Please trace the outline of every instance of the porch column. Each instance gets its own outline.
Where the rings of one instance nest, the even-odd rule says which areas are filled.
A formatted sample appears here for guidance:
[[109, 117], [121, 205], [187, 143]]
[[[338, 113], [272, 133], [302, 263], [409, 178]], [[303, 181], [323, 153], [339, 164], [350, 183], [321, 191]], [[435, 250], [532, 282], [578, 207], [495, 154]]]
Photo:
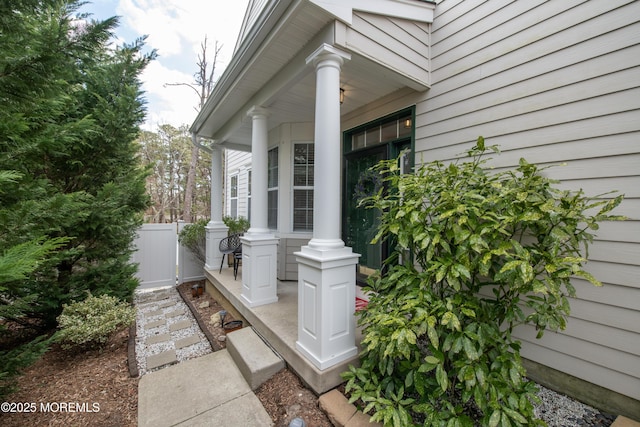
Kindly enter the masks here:
[[212, 145], [211, 150], [211, 201], [210, 220], [205, 228], [206, 232], [206, 259], [205, 268], [208, 270], [215, 270], [219, 268], [222, 260], [222, 255], [219, 250], [219, 242], [227, 236], [228, 228], [222, 221], [222, 202], [223, 198], [222, 173], [222, 149], [216, 145]]
[[306, 61], [314, 65], [316, 74], [314, 198], [314, 218], [313, 239], [296, 254], [299, 274], [298, 293], [298, 339], [296, 346], [318, 369], [323, 370], [358, 355], [355, 343], [355, 271], [359, 255], [352, 252], [351, 248], [345, 246], [340, 234], [341, 212], [340, 166], [341, 162], [340, 141], [340, 72], [343, 62], [350, 59], [350, 54], [324, 43]]
[[268, 213], [267, 209], [268, 191], [267, 183], [268, 173], [267, 159], [268, 155], [268, 111], [264, 108], [255, 105], [248, 111], [247, 115], [252, 118], [252, 132], [251, 215], [251, 227], [242, 239], [242, 285], [241, 298], [251, 307], [277, 302], [277, 250], [278, 240], [270, 231], [268, 227]]

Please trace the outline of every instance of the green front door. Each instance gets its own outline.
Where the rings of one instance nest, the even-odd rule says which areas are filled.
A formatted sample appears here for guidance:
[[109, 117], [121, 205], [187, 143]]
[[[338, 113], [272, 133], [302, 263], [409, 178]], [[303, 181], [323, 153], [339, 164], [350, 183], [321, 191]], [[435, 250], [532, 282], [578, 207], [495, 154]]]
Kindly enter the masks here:
[[361, 255], [357, 269], [357, 281], [362, 282], [376, 270], [380, 269], [389, 253], [387, 242], [372, 244], [371, 242], [377, 233], [380, 221], [380, 211], [357, 206], [362, 198], [375, 194], [383, 185], [383, 178], [369, 169], [380, 161], [395, 158], [406, 148], [410, 151], [400, 159], [401, 172], [407, 173], [411, 171], [413, 155], [412, 155], [414, 132], [414, 110], [410, 108], [358, 127], [345, 132], [344, 147], [343, 193], [343, 212], [342, 233], [345, 244]]
[[358, 206], [359, 200], [363, 197], [374, 194], [382, 184], [381, 177], [369, 170], [370, 167], [387, 158], [387, 147], [383, 145], [347, 155], [345, 159], [345, 169], [343, 239], [346, 245], [352, 247], [354, 252], [361, 254], [358, 267], [358, 280], [362, 280], [376, 269], [380, 268], [386, 254], [386, 250], [381, 243], [371, 244], [371, 241], [376, 234], [379, 223], [379, 211]]

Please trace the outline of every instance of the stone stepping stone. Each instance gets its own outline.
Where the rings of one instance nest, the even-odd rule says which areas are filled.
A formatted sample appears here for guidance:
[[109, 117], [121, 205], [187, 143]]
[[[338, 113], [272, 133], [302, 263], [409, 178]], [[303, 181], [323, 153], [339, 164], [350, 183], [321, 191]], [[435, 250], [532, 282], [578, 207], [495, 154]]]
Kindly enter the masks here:
[[166, 314], [165, 318], [171, 318], [179, 316], [184, 315], [184, 310], [180, 309]]
[[162, 333], [164, 334], [160, 334], [148, 337], [145, 342], [147, 345], [151, 345], [159, 343], [168, 341], [171, 339], [170, 334], [166, 333]]
[[144, 325], [145, 329], [150, 329], [165, 325], [166, 323], [166, 319], [160, 319], [155, 321], [149, 322]]
[[192, 323], [188, 320], [182, 320], [175, 323], [174, 323], [169, 326], [169, 330], [172, 332], [188, 328], [192, 326]]
[[168, 301], [161, 302], [158, 306], [159, 309], [170, 307], [175, 305], [176, 304], [175, 301], [170, 300], [166, 300]]
[[146, 312], [144, 313], [146, 317], [151, 317], [158, 316], [163, 314], [163, 311], [161, 310], [152, 310], [154, 311]]
[[196, 335], [192, 335], [185, 338], [180, 339], [175, 342], [175, 346], [176, 350], [180, 349], [196, 344], [200, 342], [200, 338]]
[[162, 352], [155, 355], [148, 356], [146, 360], [147, 362], [147, 370], [151, 370], [162, 366], [170, 364], [177, 363], [177, 359], [175, 350], [169, 350]]

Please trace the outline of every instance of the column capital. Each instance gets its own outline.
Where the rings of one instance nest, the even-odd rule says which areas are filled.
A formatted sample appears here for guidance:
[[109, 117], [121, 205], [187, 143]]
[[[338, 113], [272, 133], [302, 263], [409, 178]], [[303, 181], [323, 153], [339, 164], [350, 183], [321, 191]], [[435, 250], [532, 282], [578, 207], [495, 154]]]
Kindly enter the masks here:
[[250, 118], [268, 117], [270, 114], [269, 109], [266, 108], [261, 106], [253, 105], [247, 112], [247, 116], [252, 117]]
[[313, 63], [316, 67], [320, 61], [329, 59], [338, 62], [341, 66], [345, 60], [351, 60], [351, 55], [344, 51], [326, 43], [323, 43], [310, 55], [306, 59], [306, 64]]

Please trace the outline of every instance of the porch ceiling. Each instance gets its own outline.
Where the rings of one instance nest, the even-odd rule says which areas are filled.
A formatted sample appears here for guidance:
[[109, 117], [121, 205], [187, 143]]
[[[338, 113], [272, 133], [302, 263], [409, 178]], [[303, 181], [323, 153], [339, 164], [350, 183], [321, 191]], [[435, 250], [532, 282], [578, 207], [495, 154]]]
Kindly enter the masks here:
[[[251, 32], [239, 46], [231, 62], [220, 79], [205, 106], [193, 123], [191, 129], [197, 136], [213, 140], [216, 144], [234, 149], [250, 150], [252, 128], [251, 119], [245, 114], [254, 104], [269, 108], [269, 129], [286, 122], [310, 122], [314, 120], [315, 98], [315, 75], [312, 66], [305, 64], [306, 57], [322, 43], [334, 44], [338, 25], [344, 25], [344, 21], [336, 21], [340, 17], [330, 11], [307, 0], [269, 1]], [[341, 76], [341, 86], [345, 91], [341, 114], [346, 114], [384, 96], [410, 85], [406, 76], [356, 52], [351, 52], [352, 58], [343, 65]]]

